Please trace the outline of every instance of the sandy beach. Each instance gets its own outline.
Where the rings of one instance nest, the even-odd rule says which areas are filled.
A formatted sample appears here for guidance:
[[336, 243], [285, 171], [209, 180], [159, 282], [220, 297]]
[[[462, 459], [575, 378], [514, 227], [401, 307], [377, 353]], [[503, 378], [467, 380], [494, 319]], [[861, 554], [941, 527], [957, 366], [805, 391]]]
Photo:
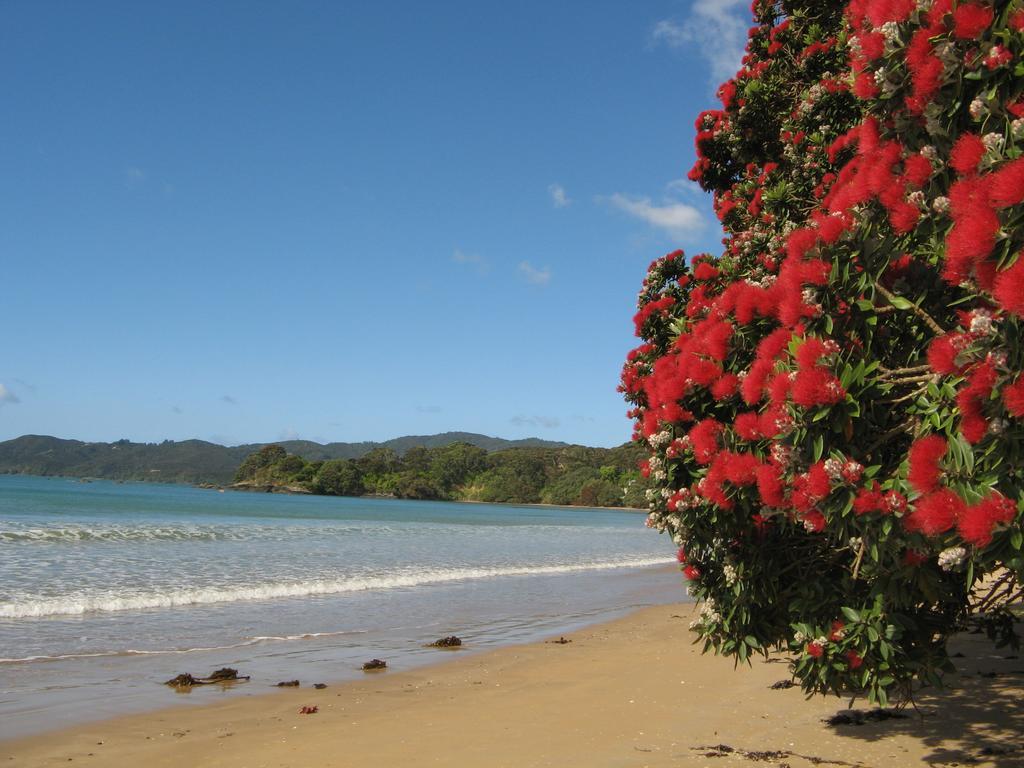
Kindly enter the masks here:
[[[625, 618], [565, 635], [566, 644], [550, 641], [477, 653], [439, 651], [436, 665], [405, 672], [398, 668], [369, 674], [362, 680], [314, 690], [310, 679], [297, 688], [252, 695], [271, 681], [241, 683], [238, 697], [203, 707], [176, 707], [0, 743], [0, 761], [9, 766], [89, 765], [116, 768], [135, 766], [315, 767], [339, 766], [633, 766], [826, 765], [847, 766], [956, 765], [1024, 765], [1023, 709], [1020, 684], [1024, 663], [969, 636], [957, 641], [962, 671], [943, 692], [922, 692], [905, 719], [833, 727], [822, 720], [845, 708], [846, 702], [834, 698], [805, 700], [799, 689], [771, 689], [772, 684], [788, 678], [785, 664], [775, 660], [735, 669], [729, 660], [702, 656], [689, 639], [690, 604], [646, 608]], [[317, 707], [316, 714], [299, 714], [302, 707]]]

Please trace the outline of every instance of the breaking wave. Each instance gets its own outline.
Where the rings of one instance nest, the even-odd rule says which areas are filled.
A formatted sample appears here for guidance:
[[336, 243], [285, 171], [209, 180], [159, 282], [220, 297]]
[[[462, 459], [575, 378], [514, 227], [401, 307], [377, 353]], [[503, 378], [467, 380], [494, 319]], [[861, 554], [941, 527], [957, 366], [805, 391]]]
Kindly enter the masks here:
[[0, 603], [0, 619], [23, 619], [174, 608], [185, 606], [332, 595], [354, 592], [407, 588], [460, 581], [506, 577], [548, 575], [586, 571], [641, 567], [674, 563], [673, 559], [647, 557], [582, 563], [493, 567], [472, 567], [403, 571], [371, 576], [286, 582], [275, 582], [251, 586], [192, 588], [119, 594], [108, 592], [90, 595], [73, 595]]

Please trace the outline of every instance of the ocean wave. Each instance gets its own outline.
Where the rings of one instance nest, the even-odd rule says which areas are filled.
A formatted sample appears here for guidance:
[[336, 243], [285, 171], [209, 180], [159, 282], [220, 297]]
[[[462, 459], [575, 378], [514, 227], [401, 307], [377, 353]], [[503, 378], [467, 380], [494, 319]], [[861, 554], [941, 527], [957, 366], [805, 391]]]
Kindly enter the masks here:
[[23, 542], [44, 543], [166, 541], [210, 541], [238, 539], [242, 537], [226, 528], [190, 526], [65, 526], [54, 528], [28, 528], [0, 530], [0, 543], [19, 543]]
[[[413, 524], [368, 522], [339, 525], [168, 525], [71, 524], [58, 527], [44, 527], [26, 526], [0, 529], [0, 544], [51, 544], [102, 543], [287, 541], [298, 538], [323, 538], [346, 537], [355, 535], [392, 537], [402, 535], [422, 536], [425, 530], [436, 533], [450, 532], [465, 535], [494, 536], [490, 526], [421, 522]], [[510, 526], [508, 530], [524, 534], [563, 532], [567, 526], [533, 524]], [[620, 534], [622, 528], [610, 527], [588, 527], [587, 532], [593, 534]]]
[[252, 637], [240, 642], [226, 645], [202, 647], [193, 647], [173, 649], [143, 650], [130, 649], [122, 650], [58, 654], [54, 655], [38, 655], [9, 658], [0, 658], [0, 664], [59, 661], [64, 660], [103, 657], [121, 657], [167, 655], [180, 655], [196, 653], [221, 651], [267, 643], [317, 639], [324, 637], [365, 634], [367, 630], [346, 630], [344, 631], [308, 633], [289, 635]]
[[396, 572], [374, 576], [271, 583], [254, 586], [193, 588], [125, 594], [105, 593], [90, 595], [74, 595], [0, 603], [0, 619], [26, 619], [173, 608], [197, 605], [269, 600], [287, 598], [334, 595], [353, 592], [407, 588], [461, 581], [503, 577], [548, 575], [660, 565], [676, 562], [668, 558], [632, 558], [598, 562], [492, 567], [470, 567]]

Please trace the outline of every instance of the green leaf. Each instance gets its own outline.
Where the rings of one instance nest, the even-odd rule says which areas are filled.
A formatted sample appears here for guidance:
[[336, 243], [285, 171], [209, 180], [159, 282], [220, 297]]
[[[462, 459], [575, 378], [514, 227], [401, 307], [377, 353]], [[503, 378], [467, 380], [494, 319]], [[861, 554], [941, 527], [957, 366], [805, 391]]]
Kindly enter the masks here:
[[890, 299], [890, 303], [898, 309], [903, 310], [908, 310], [914, 307], [915, 305], [904, 297], [894, 296]]
[[852, 608], [843, 606], [841, 610], [844, 615], [850, 622], [855, 623], [860, 622], [861, 618], [859, 612]]
[[819, 434], [814, 440], [813, 445], [813, 461], [817, 461], [821, 458], [823, 451], [823, 435]]

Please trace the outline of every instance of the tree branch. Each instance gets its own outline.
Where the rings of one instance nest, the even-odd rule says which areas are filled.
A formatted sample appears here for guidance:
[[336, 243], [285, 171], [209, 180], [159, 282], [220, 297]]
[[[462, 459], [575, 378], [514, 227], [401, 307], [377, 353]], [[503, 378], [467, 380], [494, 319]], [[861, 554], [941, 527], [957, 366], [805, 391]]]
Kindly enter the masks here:
[[[917, 315], [934, 331], [938, 334], [945, 335], [946, 331], [926, 312], [918, 306], [912, 304], [911, 309]], [[903, 298], [897, 296], [884, 287], [880, 283], [876, 282], [873, 287], [892, 304], [896, 298]]]

